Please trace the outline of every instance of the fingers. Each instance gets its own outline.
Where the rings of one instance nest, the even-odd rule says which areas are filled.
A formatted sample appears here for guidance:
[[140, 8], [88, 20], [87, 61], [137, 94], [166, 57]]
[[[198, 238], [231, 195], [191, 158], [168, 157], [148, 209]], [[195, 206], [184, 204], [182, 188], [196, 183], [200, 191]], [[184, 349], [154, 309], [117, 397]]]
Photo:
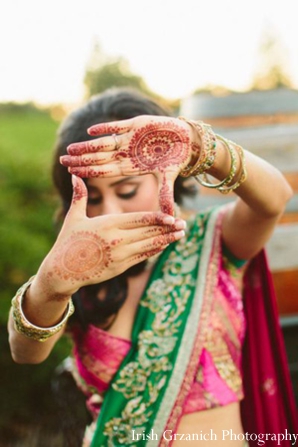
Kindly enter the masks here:
[[124, 120], [107, 123], [101, 123], [90, 127], [87, 131], [90, 135], [95, 136], [107, 134], [121, 134], [129, 131], [132, 127], [133, 119], [127, 119], [129, 120]]
[[79, 178], [73, 175], [72, 174], [73, 194], [71, 205], [67, 215], [70, 216], [68, 217], [73, 216], [78, 215], [76, 216], [86, 215], [87, 200], [88, 194], [86, 186], [82, 179]]
[[120, 164], [116, 163], [112, 164], [108, 164], [97, 166], [91, 166], [73, 167], [69, 167], [68, 170], [70, 173], [82, 178], [105, 177], [115, 177], [123, 175]]
[[117, 136], [117, 140], [115, 140], [115, 136], [112, 135], [88, 141], [70, 144], [67, 148], [68, 154], [73, 156], [98, 152], [104, 152], [113, 151], [118, 144], [119, 147], [120, 142], [120, 138], [121, 137]]
[[68, 167], [75, 167], [90, 166], [106, 164], [112, 162], [115, 158], [115, 152], [95, 152], [97, 153], [78, 155], [66, 155], [60, 157], [60, 162], [63, 166]]
[[129, 246], [132, 253], [136, 253], [131, 255], [130, 261], [132, 265], [143, 260], [148, 258], [157, 253], [165, 249], [169, 244], [177, 241], [182, 238], [185, 234], [184, 229], [179, 231], [175, 231], [171, 233], [166, 234], [157, 236], [144, 241], [140, 241], [132, 244]]
[[174, 215], [174, 182], [176, 177], [176, 173], [170, 172], [164, 172], [159, 180], [159, 203], [161, 212], [171, 215]]
[[141, 227], [131, 229], [132, 231], [126, 229], [119, 233], [119, 235], [123, 234], [121, 240], [125, 245], [140, 241], [144, 241], [147, 239], [151, 239], [158, 236], [163, 235], [169, 234], [179, 230], [184, 230], [186, 227], [186, 222], [178, 218], [172, 225], [157, 225]]
[[[174, 225], [175, 221], [175, 217], [159, 212], [154, 212], [156, 213], [150, 212], [146, 213], [142, 212], [136, 213], [127, 213], [120, 215], [116, 215], [116, 217], [121, 219], [121, 222], [119, 226], [120, 229], [134, 229], [142, 227], [148, 227], [158, 225], [162, 226], [165, 225]], [[110, 214], [109, 218], [111, 219], [114, 217]]]

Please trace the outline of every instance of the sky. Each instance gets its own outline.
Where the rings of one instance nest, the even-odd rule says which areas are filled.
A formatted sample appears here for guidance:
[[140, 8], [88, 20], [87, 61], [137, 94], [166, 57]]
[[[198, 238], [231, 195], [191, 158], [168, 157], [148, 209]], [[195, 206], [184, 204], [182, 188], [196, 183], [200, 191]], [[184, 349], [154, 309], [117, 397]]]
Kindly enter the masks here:
[[296, 6], [297, 0], [179, 0], [25, 0], [2, 0], [0, 7], [0, 102], [13, 101], [34, 101], [40, 104], [62, 103], [67, 104], [79, 103], [84, 95], [83, 78], [95, 41], [99, 42], [104, 53], [111, 57], [124, 56], [130, 64], [131, 70], [142, 77], [153, 91], [168, 99], [187, 97], [195, 89], [214, 84], [241, 91], [249, 88], [254, 73], [260, 61], [260, 43], [265, 29], [271, 29], [281, 43], [283, 62], [295, 85], [298, 89], [298, 32]]

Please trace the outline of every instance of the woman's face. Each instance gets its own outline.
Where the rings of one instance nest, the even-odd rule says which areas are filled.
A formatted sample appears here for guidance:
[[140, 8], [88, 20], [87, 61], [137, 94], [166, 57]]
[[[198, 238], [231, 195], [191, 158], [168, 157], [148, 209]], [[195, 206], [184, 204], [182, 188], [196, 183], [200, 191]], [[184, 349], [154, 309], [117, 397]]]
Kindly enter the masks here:
[[100, 215], [126, 213], [142, 211], [159, 211], [158, 190], [157, 178], [150, 174], [149, 175], [125, 177], [101, 178], [93, 178], [87, 180], [88, 195], [87, 216], [92, 217]]

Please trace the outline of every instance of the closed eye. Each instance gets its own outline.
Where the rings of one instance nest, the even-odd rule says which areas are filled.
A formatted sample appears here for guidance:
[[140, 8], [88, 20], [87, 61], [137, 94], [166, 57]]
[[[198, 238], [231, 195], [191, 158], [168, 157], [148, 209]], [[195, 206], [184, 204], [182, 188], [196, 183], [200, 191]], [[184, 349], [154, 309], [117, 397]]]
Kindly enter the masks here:
[[124, 200], [127, 200], [135, 196], [137, 192], [137, 188], [127, 193], [118, 193], [118, 197]]

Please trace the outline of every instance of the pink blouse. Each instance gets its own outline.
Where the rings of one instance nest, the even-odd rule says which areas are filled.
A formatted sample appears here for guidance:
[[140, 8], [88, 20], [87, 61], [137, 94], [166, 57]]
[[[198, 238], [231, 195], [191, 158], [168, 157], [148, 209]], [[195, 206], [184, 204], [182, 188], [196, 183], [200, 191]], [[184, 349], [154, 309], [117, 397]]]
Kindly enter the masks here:
[[[223, 258], [215, 297], [211, 311], [208, 330], [206, 335], [202, 352], [198, 362], [196, 377], [185, 403], [184, 414], [190, 413], [228, 404], [243, 399], [241, 366], [241, 354], [243, 341], [245, 333], [245, 322], [241, 292], [242, 276], [245, 268], [238, 268], [224, 257]], [[111, 381], [131, 347], [131, 341], [113, 335], [93, 325], [89, 325], [87, 332], [74, 331], [74, 338], [75, 342], [74, 355], [79, 375], [76, 377], [82, 389], [88, 397], [87, 402], [88, 407], [95, 417], [98, 415], [104, 393], [108, 388]]]

